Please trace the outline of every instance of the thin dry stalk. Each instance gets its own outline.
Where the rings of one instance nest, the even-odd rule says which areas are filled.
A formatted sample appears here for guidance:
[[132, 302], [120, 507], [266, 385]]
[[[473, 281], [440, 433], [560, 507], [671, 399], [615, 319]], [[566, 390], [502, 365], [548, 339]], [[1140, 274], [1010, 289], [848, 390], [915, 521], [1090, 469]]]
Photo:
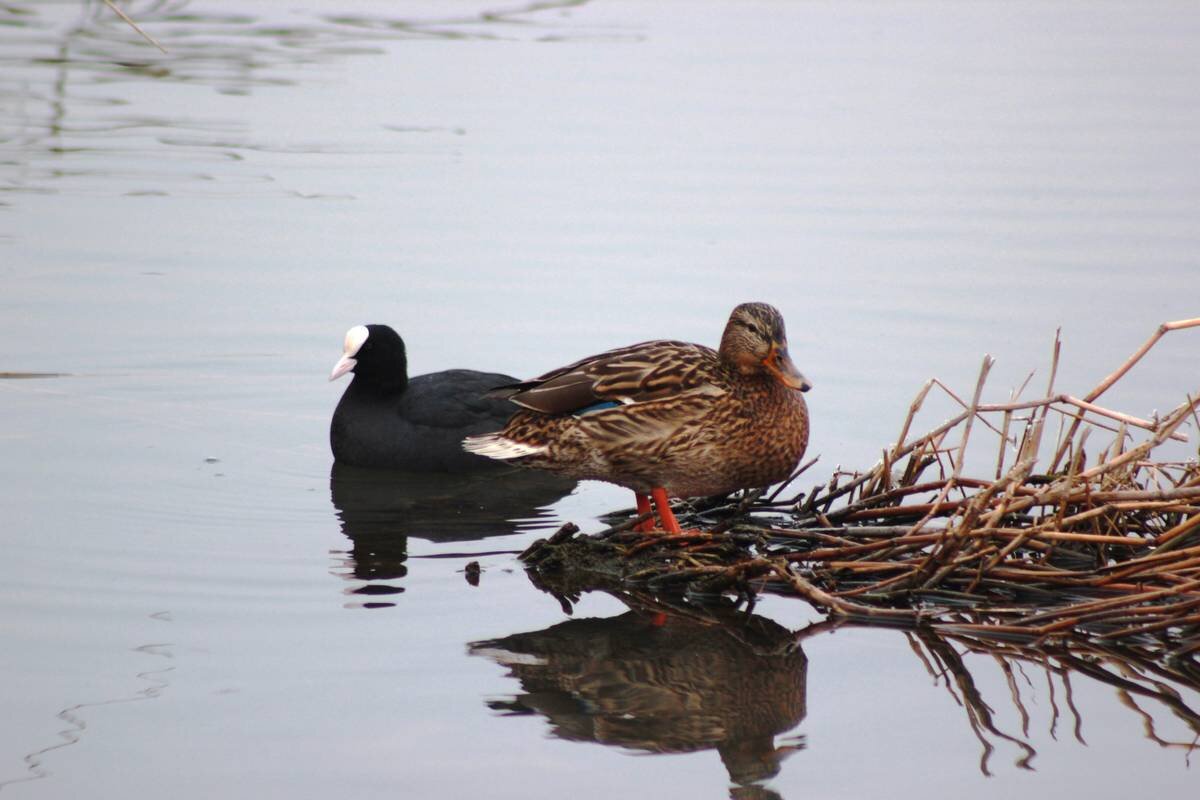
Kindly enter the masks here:
[[146, 41], [161, 51], [164, 55], [169, 53], [160, 43], [147, 33], [118, 6], [111, 0], [103, 0], [104, 3], [119, 17]]

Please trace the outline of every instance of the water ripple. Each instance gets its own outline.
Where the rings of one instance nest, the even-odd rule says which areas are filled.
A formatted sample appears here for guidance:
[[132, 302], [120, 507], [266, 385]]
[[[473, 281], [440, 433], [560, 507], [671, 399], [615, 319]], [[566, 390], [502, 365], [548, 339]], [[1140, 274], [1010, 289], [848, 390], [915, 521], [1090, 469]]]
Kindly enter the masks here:
[[[531, 3], [500, 10], [479, 3], [476, 9], [448, 15], [440, 8], [408, 9], [405, 16], [379, 14], [371, 4], [330, 15], [306, 14], [252, 2], [246, 14], [193, 9], [186, 0], [123, 3], [124, 10], [169, 52], [162, 57], [101, 3], [38, 5], [14, 2], [0, 7], [0, 143], [17, 154], [6, 162], [17, 175], [0, 182], [0, 190], [16, 195], [96, 190], [131, 196], [160, 196], [167, 193], [162, 186], [127, 186], [128, 181], [173, 183], [211, 181], [213, 176], [160, 169], [161, 160], [207, 160], [215, 157], [239, 161], [245, 152], [302, 156], [393, 155], [409, 151], [404, 140], [359, 141], [348, 147], [320, 140], [280, 141], [250, 135], [242, 125], [219, 118], [198, 118], [188, 113], [110, 114], [116, 108], [141, 105], [163, 83], [205, 87], [225, 96], [243, 97], [271, 87], [285, 88], [313, 78], [309, 67], [385, 53], [387, 44], [402, 41], [518, 40], [564, 42], [630, 38], [627, 31], [586, 28], [571, 15], [585, 0]], [[460, 128], [412, 123], [385, 127], [387, 131], [462, 134]], [[269, 194], [306, 199], [346, 196], [278, 189]], [[128, 171], [111, 168], [113, 156], [138, 157], [139, 167]]]

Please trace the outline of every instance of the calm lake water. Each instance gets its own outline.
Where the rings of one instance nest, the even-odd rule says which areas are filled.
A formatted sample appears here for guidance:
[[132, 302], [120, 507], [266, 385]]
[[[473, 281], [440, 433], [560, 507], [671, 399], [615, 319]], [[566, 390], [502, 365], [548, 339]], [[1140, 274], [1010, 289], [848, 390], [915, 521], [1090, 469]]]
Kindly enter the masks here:
[[[330, 480], [327, 421], [344, 385], [325, 382], [351, 324], [387, 321], [407, 339], [413, 373], [464, 366], [527, 376], [607, 348], [663, 336], [713, 344], [737, 301], [769, 300], [785, 313], [796, 363], [812, 381], [814, 474], [870, 465], [897, 432], [912, 395], [932, 375], [968, 393], [985, 352], [999, 358], [986, 396], [1002, 400], [1032, 369], [1041, 387], [1055, 330], [1064, 332], [1059, 388], [1082, 395], [1164, 321], [1200, 314], [1200, 5], [1181, 2], [560, 2], [321, 3], [141, 1], [122, 4], [170, 53], [154, 51], [96, 1], [0, 4], [0, 586], [4, 587], [0, 794], [16, 797], [582, 797], [1056, 797], [1195, 797], [1194, 732], [1168, 707], [1087, 676], [963, 655], [996, 731], [974, 732], [957, 683], [931, 675], [901, 632], [848, 628], [796, 637], [818, 615], [799, 601], [765, 598], [750, 626], [666, 625], [608, 595], [585, 595], [571, 617], [528, 581], [512, 554], [566, 519], [597, 530], [601, 513], [630, 504], [626, 492], [595, 482], [568, 489], [524, 481], [496, 501], [490, 487], [452, 481], [399, 490], [383, 475]], [[1105, 401], [1142, 417], [1173, 406], [1198, 385], [1200, 343], [1186, 331], [1168, 339]], [[473, 559], [483, 566], [478, 587], [462, 571]]]

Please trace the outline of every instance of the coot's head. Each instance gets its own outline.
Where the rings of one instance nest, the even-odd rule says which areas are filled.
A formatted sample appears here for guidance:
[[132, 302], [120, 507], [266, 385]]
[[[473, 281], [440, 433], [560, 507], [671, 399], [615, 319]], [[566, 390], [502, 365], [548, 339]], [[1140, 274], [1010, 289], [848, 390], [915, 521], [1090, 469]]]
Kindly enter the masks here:
[[356, 375], [355, 385], [364, 384], [374, 386], [382, 390], [402, 390], [407, 383], [406, 350], [402, 339], [390, 326], [378, 324], [355, 326], [346, 333], [343, 354], [332, 370], [330, 380], [334, 380], [351, 371]]

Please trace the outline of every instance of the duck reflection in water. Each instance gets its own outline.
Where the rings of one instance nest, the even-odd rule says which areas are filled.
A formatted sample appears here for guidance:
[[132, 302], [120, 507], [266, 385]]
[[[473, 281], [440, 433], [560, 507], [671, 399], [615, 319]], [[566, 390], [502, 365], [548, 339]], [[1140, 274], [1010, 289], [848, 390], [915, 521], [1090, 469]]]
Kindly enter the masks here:
[[[616, 618], [571, 620], [540, 631], [472, 643], [469, 650], [504, 665], [521, 682], [522, 694], [490, 705], [509, 714], [543, 714], [558, 737], [621, 746], [645, 752], [674, 753], [716, 748], [734, 783], [730, 796], [739, 799], [779, 797], [761, 783], [778, 773], [782, 759], [804, 744], [776, 744], [775, 737], [797, 726], [805, 717], [807, 662], [799, 647], [804, 640], [849, 627], [902, 636], [932, 679], [964, 713], [965, 727], [980, 745], [978, 767], [983, 776], [993, 776], [991, 761], [1003, 746], [1013, 754], [1016, 769], [1034, 770], [1036, 730], [1031, 724], [1039, 707], [1047, 709], [1045, 743], [1057, 742], [1056, 731], [1065, 716], [1075, 739], [1084, 746], [1082, 708], [1075, 700], [1075, 681], [1114, 688], [1117, 700], [1155, 746], [1179, 751], [1186, 761], [1200, 750], [1200, 673], [1194, 657], [1163, 659], [1161, 643], [1149, 637], [1139, 643], [1119, 644], [1079, 633], [1065, 634], [1051, 641], [991, 634], [967, 614], [901, 631], [860, 621], [828, 619], [791, 632], [770, 620], [738, 610], [729, 599], [699, 605], [633, 590], [614, 591], [611, 579], [600, 579], [602, 587], [632, 609]], [[563, 578], [529, 572], [535, 584], [557, 597], [567, 611], [586, 588], [549, 588], [546, 582], [563, 583]], [[998, 715], [1006, 698], [1021, 726], [1015, 730]], [[1032, 676], [1045, 674], [1044, 697]], [[998, 695], [985, 698], [984, 689], [1002, 687]]]
[[632, 610], [614, 618], [569, 620], [543, 630], [472, 643], [469, 650], [506, 666], [524, 690], [510, 700], [492, 702], [492, 708], [513, 714], [541, 714], [547, 718], [555, 735], [568, 740], [589, 741], [653, 753], [681, 753], [716, 749], [734, 785], [730, 796], [744, 800], [779, 796], [761, 784], [778, 773], [783, 759], [804, 745], [799, 740], [776, 744], [775, 737], [796, 727], [805, 718], [807, 661], [793, 633], [769, 619], [735, 610], [731, 602], [708, 608], [682, 604], [652, 607], [625, 595], [617, 594]]
[[[331, 499], [345, 536], [351, 541], [340, 574], [350, 580], [363, 583], [348, 591], [353, 594], [377, 597], [402, 593], [404, 588], [395, 582], [407, 575], [407, 545], [409, 536], [436, 542], [466, 541], [551, 528], [560, 523], [547, 507], [571, 492], [576, 482], [544, 474], [518, 469], [459, 474], [368, 469], [333, 463], [330, 478]], [[365, 602], [367, 607], [391, 606], [391, 602]]]

